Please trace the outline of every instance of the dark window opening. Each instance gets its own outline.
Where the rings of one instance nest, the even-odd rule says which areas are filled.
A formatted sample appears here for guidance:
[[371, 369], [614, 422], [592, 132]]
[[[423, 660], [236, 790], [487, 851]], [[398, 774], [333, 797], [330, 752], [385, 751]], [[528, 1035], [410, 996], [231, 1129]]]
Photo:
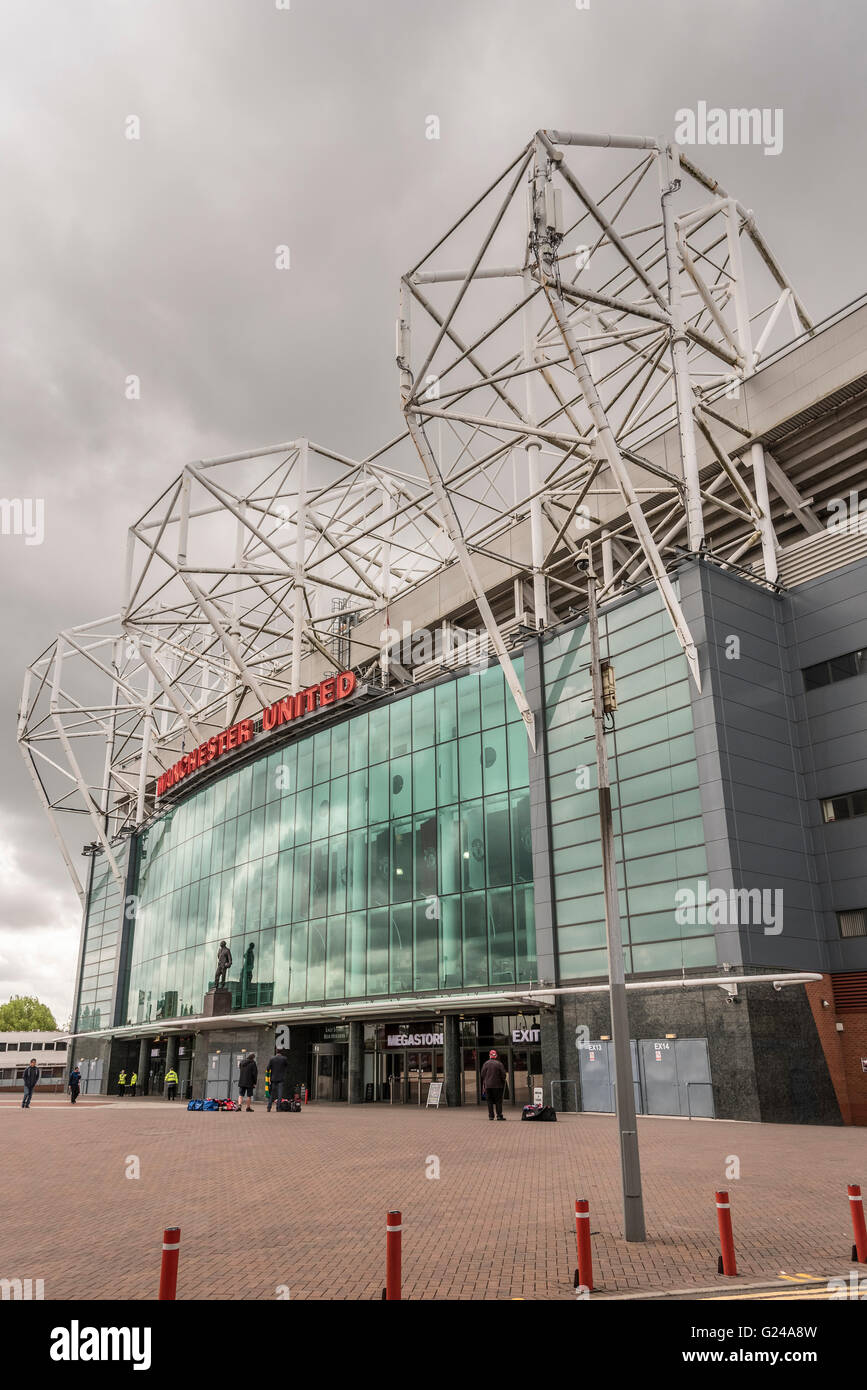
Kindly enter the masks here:
[[809, 691], [867, 672], [867, 649], [859, 649], [818, 663], [803, 669], [805, 689]]

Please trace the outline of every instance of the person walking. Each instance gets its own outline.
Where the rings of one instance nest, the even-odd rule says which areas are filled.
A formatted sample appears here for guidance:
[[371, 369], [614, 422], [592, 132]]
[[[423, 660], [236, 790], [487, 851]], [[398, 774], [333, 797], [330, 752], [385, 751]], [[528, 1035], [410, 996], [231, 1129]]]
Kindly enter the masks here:
[[124, 1094], [127, 1083], [127, 1074], [125, 1069], [119, 1073], [118, 1080], [118, 1095], [122, 1098]]
[[81, 1081], [81, 1072], [77, 1065], [75, 1065], [69, 1076], [68, 1089], [70, 1094], [71, 1104], [75, 1104], [80, 1093]]
[[489, 1120], [493, 1121], [496, 1113], [496, 1119], [500, 1121], [505, 1119], [502, 1110], [502, 1104], [507, 1075], [505, 1067], [498, 1057], [496, 1050], [492, 1049], [489, 1053], [489, 1057], [481, 1069], [481, 1081], [487, 1101]]
[[252, 1099], [258, 1078], [258, 1069], [254, 1053], [248, 1053], [241, 1064], [239, 1072], [239, 1097], [238, 1108], [241, 1109], [241, 1102], [245, 1096], [247, 1101], [246, 1111], [253, 1111]]
[[270, 1112], [275, 1099], [279, 1103], [284, 1097], [288, 1072], [288, 1058], [284, 1049], [278, 1049], [268, 1063], [268, 1068], [270, 1072], [270, 1084], [267, 1109]]
[[137, 1072], [133, 1071], [131, 1075], [129, 1089], [130, 1093], [134, 1098], [138, 1079], [137, 1076]]
[[166, 1074], [165, 1079], [168, 1100], [173, 1101], [176, 1097], [179, 1080], [178, 1075], [175, 1069], [171, 1068]]
[[23, 1071], [24, 1096], [22, 1102], [22, 1108], [30, 1108], [32, 1093], [40, 1078], [40, 1071], [36, 1064], [36, 1058], [30, 1060], [28, 1067]]

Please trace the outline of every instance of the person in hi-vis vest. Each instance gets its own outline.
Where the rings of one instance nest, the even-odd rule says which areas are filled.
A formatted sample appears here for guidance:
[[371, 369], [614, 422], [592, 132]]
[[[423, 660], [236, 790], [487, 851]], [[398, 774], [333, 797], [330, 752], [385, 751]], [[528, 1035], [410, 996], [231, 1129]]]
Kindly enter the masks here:
[[127, 1082], [127, 1074], [125, 1069], [119, 1073], [118, 1080], [118, 1095], [122, 1098], [124, 1095]]
[[166, 1073], [165, 1079], [168, 1100], [173, 1101], [176, 1097], [179, 1079], [176, 1070], [173, 1068]]
[[129, 1088], [131, 1096], [135, 1096], [136, 1087], [138, 1078], [137, 1077], [137, 1072], [133, 1071], [131, 1075], [130, 1080]]

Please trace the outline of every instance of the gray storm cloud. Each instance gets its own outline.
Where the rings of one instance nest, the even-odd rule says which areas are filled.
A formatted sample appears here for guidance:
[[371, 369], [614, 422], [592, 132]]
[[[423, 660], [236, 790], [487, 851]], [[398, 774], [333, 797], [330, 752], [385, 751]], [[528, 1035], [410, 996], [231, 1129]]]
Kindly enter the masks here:
[[[817, 320], [862, 291], [860, 218], [865, 196], [860, 179], [865, 102], [861, 69], [867, 19], [859, 6], [785, 3], [595, 0], [583, 11], [570, 0], [293, 0], [287, 11], [270, 0], [51, 0], [6, 0], [0, 15], [0, 120], [5, 208], [0, 234], [4, 295], [0, 359], [0, 496], [44, 499], [45, 543], [27, 548], [21, 535], [0, 535], [3, 604], [0, 685], [0, 994], [38, 991], [65, 1017], [77, 944], [78, 906], [14, 746], [15, 718], [23, 667], [62, 627], [117, 610], [126, 527], [188, 459], [238, 450], [304, 434], [359, 457], [400, 430], [393, 329], [399, 276], [502, 167], [538, 125], [673, 135], [676, 111], [698, 105], [783, 109], [786, 145], [774, 160], [752, 147], [714, 147], [702, 162], [761, 218], [762, 228]], [[275, 269], [275, 247], [290, 246], [291, 270]], [[440, 118], [440, 140], [424, 138], [429, 115]], [[140, 122], [140, 139], [125, 138], [130, 115]], [[135, 375], [141, 398], [129, 400], [124, 386]], [[91, 837], [72, 825], [70, 844]]]

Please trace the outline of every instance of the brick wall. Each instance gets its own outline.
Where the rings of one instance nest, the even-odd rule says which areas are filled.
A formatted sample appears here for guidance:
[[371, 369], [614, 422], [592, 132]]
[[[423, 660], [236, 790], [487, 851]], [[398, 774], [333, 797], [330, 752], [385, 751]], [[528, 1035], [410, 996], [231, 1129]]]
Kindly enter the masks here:
[[[806, 985], [805, 987], [834, 1088], [845, 1124], [867, 1126], [867, 1072], [862, 1070], [861, 1059], [867, 1057], [867, 1010], [843, 1009], [839, 1012], [834, 990], [834, 976], [825, 973], [821, 981]], [[842, 1032], [836, 1027], [839, 1022], [844, 1026]], [[822, 999], [828, 1001], [829, 1007], [823, 1007]]]

